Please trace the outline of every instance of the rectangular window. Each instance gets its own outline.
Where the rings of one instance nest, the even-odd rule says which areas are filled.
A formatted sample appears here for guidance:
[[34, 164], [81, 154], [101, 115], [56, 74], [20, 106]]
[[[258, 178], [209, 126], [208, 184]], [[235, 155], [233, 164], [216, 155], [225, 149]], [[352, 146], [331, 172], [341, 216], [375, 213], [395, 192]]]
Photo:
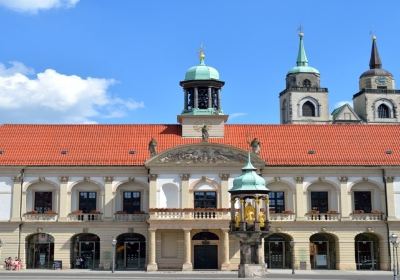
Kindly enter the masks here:
[[198, 192], [194, 192], [194, 207], [197, 208], [216, 208], [217, 206], [216, 192], [212, 192], [208, 191], [204, 192], [205, 191], [200, 191]]
[[39, 213], [44, 213], [52, 210], [52, 192], [35, 192], [34, 195], [34, 210], [38, 212]]
[[328, 206], [328, 192], [311, 192], [311, 210], [315, 210], [320, 212], [318, 213], [327, 213], [329, 209]]
[[123, 192], [123, 211], [129, 214], [137, 213], [141, 211], [141, 196], [139, 191], [127, 191]]
[[90, 213], [94, 211], [96, 211], [96, 201], [97, 193], [95, 192], [79, 192], [79, 210], [80, 210], [84, 213]]
[[276, 213], [283, 213], [281, 212], [285, 211], [285, 203], [284, 192], [279, 191], [277, 192], [270, 192], [269, 194], [270, 210], [274, 211]]
[[371, 192], [369, 191], [355, 191], [354, 194], [354, 210], [361, 210], [365, 212], [363, 213], [371, 213], [372, 208], [371, 197]]

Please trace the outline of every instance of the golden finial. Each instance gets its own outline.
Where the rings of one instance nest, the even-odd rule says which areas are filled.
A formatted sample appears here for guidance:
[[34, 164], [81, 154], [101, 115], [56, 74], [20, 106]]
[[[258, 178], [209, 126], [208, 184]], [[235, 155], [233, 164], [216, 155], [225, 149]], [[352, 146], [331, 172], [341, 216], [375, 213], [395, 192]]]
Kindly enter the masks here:
[[202, 43], [200, 47], [199, 54], [200, 64], [204, 64], [205, 56], [204, 47]]

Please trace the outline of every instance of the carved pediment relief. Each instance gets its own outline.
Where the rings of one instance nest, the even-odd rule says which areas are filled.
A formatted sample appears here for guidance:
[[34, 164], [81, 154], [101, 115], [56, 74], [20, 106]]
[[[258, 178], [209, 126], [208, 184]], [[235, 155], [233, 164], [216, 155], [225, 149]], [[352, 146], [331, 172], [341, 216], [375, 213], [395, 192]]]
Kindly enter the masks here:
[[[234, 166], [243, 167], [247, 160], [248, 156], [248, 152], [228, 145], [208, 143], [202, 143], [198, 144], [193, 144], [176, 147], [163, 152], [146, 162], [145, 165], [150, 167], [155, 166], [223, 166]], [[266, 166], [263, 160], [253, 153], [252, 153], [251, 157], [253, 165], [258, 168]]]

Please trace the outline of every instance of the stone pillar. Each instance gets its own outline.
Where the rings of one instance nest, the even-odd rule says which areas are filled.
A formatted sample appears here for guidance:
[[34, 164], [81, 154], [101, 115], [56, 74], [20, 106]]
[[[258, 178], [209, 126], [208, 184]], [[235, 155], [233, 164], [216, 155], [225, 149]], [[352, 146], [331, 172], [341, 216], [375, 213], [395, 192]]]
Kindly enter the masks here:
[[210, 87], [208, 87], [208, 107], [209, 109], [212, 108], [212, 88]]
[[149, 177], [150, 181], [149, 186], [149, 208], [151, 209], [153, 208], [157, 208], [157, 174], [150, 174]]
[[338, 210], [341, 215], [341, 219], [344, 220], [350, 220], [350, 216], [352, 207], [351, 208], [352, 203], [349, 198], [351, 198], [351, 197], [348, 192], [347, 186], [348, 178], [344, 176], [340, 177], [339, 176], [340, 186], [340, 209], [338, 209]]
[[246, 230], [245, 213], [245, 200], [242, 198], [240, 198], [240, 203], [241, 209], [240, 207], [241, 215], [241, 221], [240, 226], [242, 231], [245, 231]]
[[220, 208], [228, 208], [230, 207], [229, 202], [229, 198], [230, 196], [228, 192], [229, 185], [228, 184], [229, 174], [220, 174], [221, 184], [220, 199]]
[[222, 259], [221, 270], [229, 270], [230, 268], [229, 241], [229, 229], [221, 229], [223, 236], [223, 250]]
[[193, 269], [191, 259], [191, 229], [185, 229], [184, 227], [184, 262], [182, 267], [182, 271], [190, 271]]
[[197, 109], [198, 109], [198, 89], [196, 86], [194, 89], [194, 108]]
[[190, 174], [181, 174], [180, 179], [181, 177], [181, 206], [183, 209], [188, 208], [193, 208], [193, 198], [190, 198], [189, 195], [189, 182]]
[[220, 93], [221, 95], [221, 89], [218, 89], [217, 98], [218, 110], [220, 111], [222, 110], [221, 105], [221, 98]]
[[149, 246], [148, 251], [149, 255], [148, 258], [147, 271], [157, 271], [158, 269], [157, 263], [156, 260], [156, 229], [148, 229], [148, 240], [149, 240], [148, 244]]
[[58, 220], [61, 221], [66, 221], [70, 212], [70, 207], [71, 203], [70, 196], [68, 190], [68, 183], [69, 179], [67, 176], [63, 176], [59, 178], [60, 185], [59, 192], [59, 209], [58, 211], [59, 215]]
[[11, 222], [12, 220], [14, 222], [22, 220], [20, 218], [23, 213], [20, 213], [20, 207], [22, 191], [21, 187], [21, 177], [17, 176], [15, 177], [14, 178], [14, 182], [12, 192], [12, 201], [11, 218]]
[[393, 181], [394, 183], [394, 177], [390, 177], [392, 176], [384, 178], [386, 179], [387, 203], [387, 209], [388, 213], [386, 213], [388, 220], [396, 220], [395, 209], [394, 204], [395, 206], [394, 195], [394, 186]]
[[103, 219], [106, 220], [112, 220], [113, 218], [113, 212], [114, 210], [113, 203], [115, 195], [116, 194], [112, 191], [112, 187], [113, 177], [109, 176], [105, 176], [107, 177], [104, 177], [104, 214]]
[[307, 219], [305, 218], [307, 203], [307, 199], [305, 199], [305, 196], [303, 190], [303, 177], [295, 177], [296, 185], [296, 220], [303, 220]]
[[258, 251], [259, 260], [259, 264], [264, 264], [265, 266], [265, 257], [264, 252], [265, 240], [266, 239], [262, 238], [261, 239]]

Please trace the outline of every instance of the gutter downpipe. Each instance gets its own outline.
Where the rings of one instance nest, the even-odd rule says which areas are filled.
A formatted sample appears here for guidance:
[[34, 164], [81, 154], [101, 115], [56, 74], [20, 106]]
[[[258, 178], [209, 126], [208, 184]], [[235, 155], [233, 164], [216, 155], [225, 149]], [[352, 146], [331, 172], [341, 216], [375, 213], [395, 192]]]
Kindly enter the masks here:
[[21, 256], [21, 248], [22, 230], [23, 223], [22, 220], [22, 196], [23, 192], [24, 174], [25, 170], [23, 167], [20, 172], [20, 197], [19, 214], [20, 222], [18, 228], [18, 256], [19, 260]]
[[390, 230], [388, 220], [388, 200], [387, 189], [386, 172], [384, 168], [382, 168], [382, 179], [384, 184], [385, 192], [385, 199], [386, 205], [385, 209], [386, 213], [385, 221], [387, 230], [387, 244], [388, 250], [389, 260], [390, 268], [392, 265], [392, 259], [393, 257], [391, 253], [391, 249], [389, 239], [390, 241]]

